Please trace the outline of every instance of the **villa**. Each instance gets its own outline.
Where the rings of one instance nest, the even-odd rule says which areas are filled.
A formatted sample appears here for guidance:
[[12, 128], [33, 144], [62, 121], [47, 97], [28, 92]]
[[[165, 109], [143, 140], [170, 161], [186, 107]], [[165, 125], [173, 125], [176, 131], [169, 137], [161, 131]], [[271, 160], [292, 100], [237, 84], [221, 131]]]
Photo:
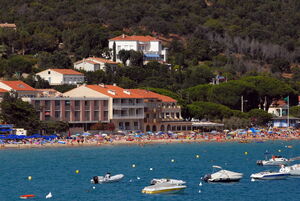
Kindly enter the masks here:
[[[122, 35], [114, 38], [109, 39], [109, 47], [112, 51], [113, 50], [115, 45], [116, 51], [116, 60], [117, 62], [121, 62], [119, 55], [120, 50], [130, 50], [139, 51], [143, 52], [144, 56], [144, 62], [146, 63], [150, 61], [166, 62], [167, 60], [167, 49], [162, 47], [161, 41], [151, 36], [130, 36], [123, 34]], [[112, 55], [113, 59], [114, 55]], [[114, 51], [111, 52], [114, 53]]]

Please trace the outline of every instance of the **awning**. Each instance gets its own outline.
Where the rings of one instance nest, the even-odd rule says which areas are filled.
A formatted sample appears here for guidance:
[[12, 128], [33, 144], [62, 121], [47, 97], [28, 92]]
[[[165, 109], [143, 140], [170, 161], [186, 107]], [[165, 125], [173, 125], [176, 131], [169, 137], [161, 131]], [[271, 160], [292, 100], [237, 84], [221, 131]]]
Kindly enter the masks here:
[[151, 57], [160, 58], [160, 55], [156, 54], [144, 54], [145, 57]]

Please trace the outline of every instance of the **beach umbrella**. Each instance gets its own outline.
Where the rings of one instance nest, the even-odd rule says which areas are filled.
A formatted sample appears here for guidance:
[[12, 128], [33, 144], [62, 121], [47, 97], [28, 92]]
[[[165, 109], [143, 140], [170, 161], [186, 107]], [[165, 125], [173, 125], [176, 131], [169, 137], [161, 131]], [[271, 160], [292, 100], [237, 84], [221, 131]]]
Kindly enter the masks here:
[[83, 133], [82, 136], [90, 136], [92, 134], [85, 132], [87, 133]]

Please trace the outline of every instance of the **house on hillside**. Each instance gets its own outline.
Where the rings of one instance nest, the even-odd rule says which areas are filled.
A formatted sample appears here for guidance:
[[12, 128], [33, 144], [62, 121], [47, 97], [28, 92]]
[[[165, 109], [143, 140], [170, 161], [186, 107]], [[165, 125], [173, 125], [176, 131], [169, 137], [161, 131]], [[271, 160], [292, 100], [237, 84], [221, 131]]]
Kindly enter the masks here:
[[109, 67], [113, 70], [117, 69], [118, 63], [113, 61], [102, 58], [96, 57], [89, 57], [84, 59], [83, 59], [74, 63], [74, 69], [88, 71], [94, 71], [101, 70], [106, 71], [106, 68]]
[[12, 91], [17, 93], [20, 98], [27, 98], [36, 97], [38, 93], [38, 91], [32, 87], [21, 81], [0, 81], [0, 92], [4, 93], [6, 92], [10, 92]]
[[[112, 51], [113, 49], [115, 43], [116, 53], [116, 58], [118, 62], [121, 62], [119, 55], [120, 50], [127, 50], [142, 51], [144, 55], [144, 62], [146, 63], [150, 61], [166, 62], [167, 60], [167, 48], [162, 49], [162, 44], [160, 40], [151, 36], [128, 36], [124, 34], [121, 34], [123, 35], [113, 38], [109, 39], [109, 47]], [[112, 55], [112, 59], [115, 56], [113, 55]], [[114, 50], [112, 53], [113, 54]]]
[[76, 85], [84, 82], [84, 78], [85, 78], [83, 74], [77, 71], [70, 69], [48, 69], [35, 74], [38, 75], [43, 79], [48, 81], [50, 85], [54, 85], [71, 84]]

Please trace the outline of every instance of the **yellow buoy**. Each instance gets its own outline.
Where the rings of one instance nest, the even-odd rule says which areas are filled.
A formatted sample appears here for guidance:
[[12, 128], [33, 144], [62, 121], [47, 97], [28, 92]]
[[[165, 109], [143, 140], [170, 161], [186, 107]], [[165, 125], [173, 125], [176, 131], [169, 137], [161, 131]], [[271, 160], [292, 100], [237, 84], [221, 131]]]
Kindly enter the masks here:
[[172, 164], [174, 162], [176, 161], [173, 159], [171, 159]]
[[32, 180], [32, 176], [28, 176], [28, 180]]
[[134, 164], [132, 164], [132, 168], [135, 168], [137, 166]]
[[200, 156], [198, 155], [196, 155], [196, 158], [200, 158]]
[[74, 171], [77, 173], [75, 174], [79, 174], [80, 171], [78, 170]]
[[248, 155], [248, 152], [244, 152], [245, 155]]

